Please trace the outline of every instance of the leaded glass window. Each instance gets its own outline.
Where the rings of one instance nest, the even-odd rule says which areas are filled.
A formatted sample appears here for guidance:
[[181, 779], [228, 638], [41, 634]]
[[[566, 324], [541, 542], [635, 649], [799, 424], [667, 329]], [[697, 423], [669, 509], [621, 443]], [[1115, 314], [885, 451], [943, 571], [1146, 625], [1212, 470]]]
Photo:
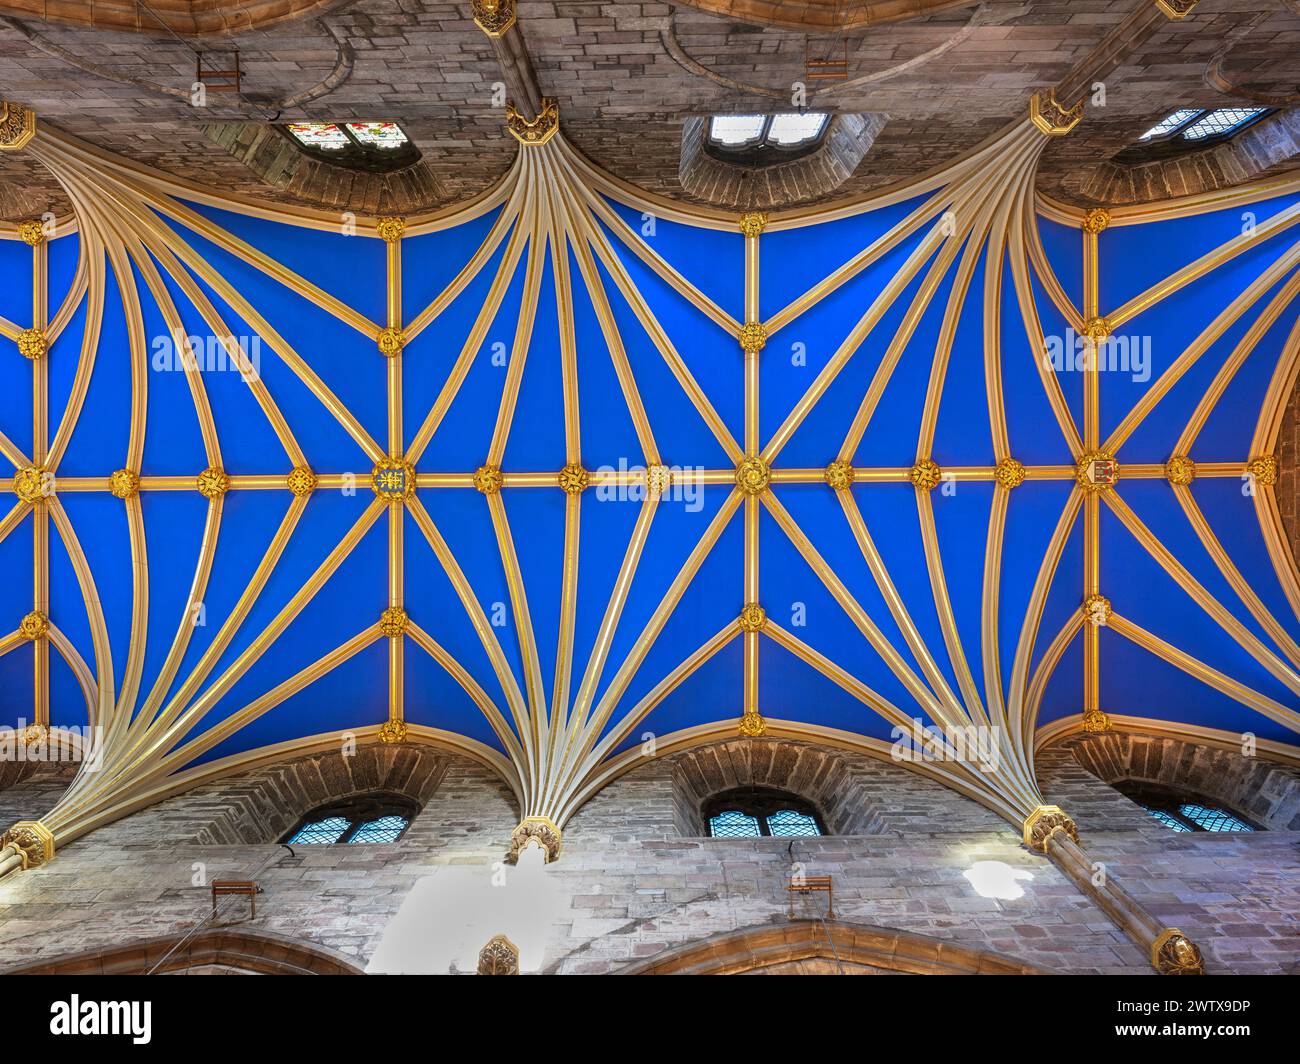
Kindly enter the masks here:
[[1211, 832], [1233, 832], [1242, 831], [1249, 832], [1255, 830], [1243, 821], [1222, 809], [1197, 803], [1185, 803], [1179, 806], [1179, 813], [1186, 819], [1191, 821], [1203, 830]]
[[709, 153], [722, 160], [758, 166], [791, 160], [814, 150], [822, 141], [830, 123], [830, 114], [821, 112], [791, 112], [770, 115], [752, 114], [716, 115], [709, 118], [705, 144]]
[[739, 838], [760, 836], [759, 822], [757, 818], [738, 810], [725, 810], [709, 818], [710, 836], [717, 838]]
[[782, 809], [766, 817], [770, 835], [774, 837], [784, 837], [817, 836], [822, 835], [815, 817], [790, 809]]
[[1149, 815], [1172, 830], [1179, 832], [1189, 832], [1193, 830], [1184, 824], [1176, 817], [1160, 809], [1144, 806], [1144, 808]]
[[1140, 136], [1137, 142], [1114, 157], [1115, 162], [1127, 164], [1137, 164], [1197, 149], [1228, 139], [1272, 112], [1266, 108], [1223, 108], [1219, 109], [1185, 108], [1172, 111]]
[[751, 787], [734, 789], [715, 796], [705, 803], [702, 811], [710, 836], [717, 838], [748, 838], [769, 837], [778, 838], [813, 837], [825, 834], [819, 815], [810, 804], [794, 795], [768, 788]]
[[1142, 807], [1146, 813], [1169, 829], [1178, 832], [1252, 832], [1258, 829], [1245, 818], [1218, 805], [1158, 785], [1129, 781], [1115, 784], [1117, 789]]
[[321, 807], [308, 813], [296, 828], [282, 840], [288, 845], [314, 845], [388, 843], [398, 841], [418, 811], [415, 803], [400, 795], [373, 794], [361, 796]]

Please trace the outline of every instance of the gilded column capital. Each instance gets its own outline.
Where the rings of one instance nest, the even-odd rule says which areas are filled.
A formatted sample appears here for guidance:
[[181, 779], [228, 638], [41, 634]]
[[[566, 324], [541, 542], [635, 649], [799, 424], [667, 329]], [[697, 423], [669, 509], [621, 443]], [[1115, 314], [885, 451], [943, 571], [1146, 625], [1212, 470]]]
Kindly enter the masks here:
[[407, 729], [405, 724], [402, 720], [390, 718], [379, 728], [378, 737], [381, 742], [387, 744], [395, 744], [404, 742], [407, 734]]
[[1023, 823], [1023, 840], [1025, 845], [1046, 855], [1051, 838], [1059, 832], [1063, 832], [1076, 843], [1080, 842], [1075, 822], [1060, 807], [1053, 805], [1039, 805], [1029, 815]]
[[1256, 482], [1265, 485], [1272, 485], [1276, 483], [1279, 473], [1279, 465], [1277, 457], [1270, 455], [1252, 457], [1247, 464], [1246, 471]]
[[473, 484], [476, 490], [485, 495], [491, 495], [496, 494], [500, 491], [503, 484], [503, 474], [499, 467], [487, 465], [483, 465], [478, 468], [473, 475]]
[[21, 150], [31, 141], [36, 131], [36, 116], [34, 111], [8, 101], [0, 101], [0, 150], [7, 151]]
[[507, 103], [506, 114], [506, 125], [509, 132], [524, 146], [539, 146], [548, 142], [558, 130], [560, 119], [558, 103], [552, 98], [543, 96], [541, 109], [536, 117], [530, 120], [523, 117], [512, 104]]
[[741, 326], [738, 338], [742, 349], [747, 353], [757, 353], [763, 349], [767, 340], [767, 330], [761, 322], [747, 322]]
[[760, 236], [765, 229], [769, 216], [763, 212], [748, 212], [741, 215], [738, 224], [740, 232], [747, 238], [754, 238]]
[[18, 223], [17, 230], [19, 238], [32, 247], [38, 247], [46, 242], [46, 235], [42, 222], [38, 219], [28, 219]]
[[1153, 968], [1163, 975], [1205, 975], [1203, 955], [1197, 946], [1193, 943], [1178, 928], [1167, 928], [1158, 935], [1151, 945], [1150, 960]]
[[315, 490], [318, 481], [314, 472], [309, 466], [301, 466], [293, 469], [286, 477], [286, 485], [293, 495], [300, 497], [309, 495]]
[[915, 464], [909, 472], [909, 479], [916, 488], [926, 491], [932, 490], [939, 485], [942, 479], [942, 470], [932, 459], [924, 458]]
[[759, 633], [765, 628], [767, 620], [764, 608], [758, 602], [749, 602], [744, 605], [739, 615], [738, 621], [742, 631], [749, 633]]
[[12, 482], [12, 490], [22, 502], [34, 505], [43, 501], [47, 495], [52, 493], [52, 478], [47, 480], [46, 470], [35, 467], [24, 467], [15, 472]]
[[828, 464], [824, 473], [824, 479], [827, 485], [836, 490], [843, 490], [851, 487], [855, 480], [855, 469], [850, 461], [837, 459]]
[[20, 621], [18, 630], [20, 635], [30, 641], [35, 641], [46, 637], [50, 628], [48, 616], [43, 611], [33, 610], [25, 615]]
[[379, 333], [376, 341], [379, 352], [386, 358], [395, 357], [404, 347], [405, 339], [401, 330], [393, 327], [384, 327]]
[[1043, 93], [1036, 93], [1030, 97], [1029, 115], [1030, 121], [1041, 131], [1050, 136], [1060, 136], [1069, 133], [1083, 117], [1084, 101], [1081, 100], [1071, 107], [1066, 107], [1056, 100], [1055, 89], [1050, 89]]
[[737, 486], [747, 495], [754, 496], [759, 495], [768, 488], [770, 480], [770, 470], [768, 465], [760, 456], [750, 455], [745, 457], [737, 468], [736, 477]]
[[516, 22], [516, 9], [515, 0], [471, 0], [471, 9], [475, 24], [489, 37], [498, 38], [504, 35]]
[[382, 611], [379, 622], [382, 635], [389, 637], [400, 637], [406, 632], [409, 621], [408, 615], [404, 608], [396, 606], [390, 606]]
[[1194, 9], [1199, 0], [1155, 0], [1155, 6], [1171, 20], [1181, 20], [1187, 17]]
[[1110, 212], [1103, 208], [1094, 208], [1087, 211], [1084, 216], [1081, 227], [1084, 232], [1095, 235], [1100, 234], [1110, 225]]
[[524, 848], [532, 844], [538, 845], [544, 850], [546, 864], [557, 860], [561, 849], [562, 833], [558, 826], [549, 818], [544, 816], [528, 816], [512, 831], [508, 863], [516, 863]]
[[1082, 715], [1082, 728], [1085, 733], [1092, 734], [1099, 734], [1110, 730], [1111, 724], [1109, 716], [1100, 709], [1093, 708], [1084, 711]]
[[762, 715], [756, 710], [748, 710], [743, 713], [738, 725], [738, 731], [741, 736], [748, 738], [757, 738], [765, 735], [767, 728], [766, 722]]
[[19, 334], [16, 340], [17, 347], [21, 355], [30, 360], [35, 361], [48, 355], [49, 343], [48, 339], [42, 330], [34, 328], [24, 328]]
[[393, 503], [403, 502], [414, 495], [416, 488], [416, 472], [412, 464], [400, 457], [389, 457], [378, 463], [373, 467], [371, 475], [371, 486], [376, 495]]
[[1184, 486], [1193, 482], [1197, 476], [1196, 464], [1190, 457], [1183, 455], [1174, 455], [1165, 463], [1164, 472], [1167, 479], [1171, 484]]
[[499, 934], [492, 937], [480, 950], [477, 966], [477, 975], [519, 975], [519, 949], [505, 935]]
[[18, 851], [23, 860], [23, 869], [41, 865], [53, 859], [55, 852], [55, 840], [53, 834], [39, 821], [18, 821], [0, 837], [0, 848], [11, 845]]
[[209, 467], [197, 475], [196, 482], [196, 489], [205, 497], [211, 499], [221, 498], [230, 488], [230, 477], [219, 467]]
[[389, 216], [378, 219], [376, 226], [376, 233], [387, 243], [393, 243], [399, 241], [403, 236], [405, 227], [404, 218], [397, 216]]
[[1010, 456], [1006, 456], [997, 462], [994, 468], [994, 479], [997, 484], [1007, 490], [1011, 490], [1019, 486], [1025, 481], [1027, 473], [1023, 464], [1018, 460]]
[[1103, 493], [1109, 490], [1117, 483], [1120, 476], [1120, 466], [1111, 453], [1103, 451], [1085, 452], [1076, 462], [1076, 482], [1085, 493]]
[[124, 468], [114, 471], [109, 478], [109, 490], [112, 495], [123, 500], [133, 497], [139, 493], [140, 487], [140, 478], [138, 473], [130, 469]]

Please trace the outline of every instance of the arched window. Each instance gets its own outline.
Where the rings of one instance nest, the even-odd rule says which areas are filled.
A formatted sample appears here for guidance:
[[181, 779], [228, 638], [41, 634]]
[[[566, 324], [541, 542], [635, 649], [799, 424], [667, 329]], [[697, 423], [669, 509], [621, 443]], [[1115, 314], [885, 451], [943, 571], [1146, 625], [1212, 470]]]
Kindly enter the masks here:
[[706, 150], [716, 158], [729, 162], [760, 166], [797, 159], [816, 149], [822, 143], [828, 128], [831, 115], [820, 112], [791, 112], [771, 115], [747, 114], [713, 116], [709, 121], [706, 137]]
[[815, 809], [804, 800], [785, 792], [763, 788], [740, 788], [716, 795], [705, 804], [702, 817], [712, 838], [745, 838], [768, 837], [784, 838], [819, 836], [826, 834], [821, 819]]
[[1127, 783], [1115, 785], [1120, 791], [1140, 806], [1151, 816], [1170, 829], [1179, 832], [1252, 832], [1258, 829], [1244, 818], [1221, 807], [1197, 797], [1182, 795], [1168, 789], [1144, 784]]
[[412, 800], [396, 795], [376, 794], [361, 796], [322, 806], [309, 812], [282, 841], [291, 845], [312, 845], [386, 843], [398, 841], [418, 811], [418, 806]]
[[1119, 153], [1113, 161], [1120, 163], [1137, 163], [1150, 161], [1209, 146], [1230, 138], [1271, 112], [1268, 108], [1226, 108], [1214, 109], [1188, 108], [1171, 112], [1139, 137], [1137, 143]]
[[303, 152], [330, 163], [352, 169], [371, 172], [387, 172], [405, 168], [419, 161], [420, 152], [396, 122], [347, 122], [343, 123], [289, 123], [281, 128]]

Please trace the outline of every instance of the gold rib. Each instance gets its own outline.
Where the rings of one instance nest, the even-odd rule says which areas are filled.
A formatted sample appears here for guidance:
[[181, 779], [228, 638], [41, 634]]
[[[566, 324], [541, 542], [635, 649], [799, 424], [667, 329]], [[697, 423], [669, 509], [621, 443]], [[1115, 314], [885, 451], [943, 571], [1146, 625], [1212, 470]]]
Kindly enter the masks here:
[[1114, 491], [1104, 494], [1103, 500], [1153, 559], [1218, 625], [1277, 679], [1295, 693], [1300, 694], [1300, 675], [1272, 652], [1211, 595], [1165, 547]]
[[1238, 682], [1180, 650], [1129, 620], [1112, 612], [1108, 624], [1116, 633], [1129, 639], [1137, 645], [1222, 693], [1294, 731], [1300, 731], [1300, 714]]

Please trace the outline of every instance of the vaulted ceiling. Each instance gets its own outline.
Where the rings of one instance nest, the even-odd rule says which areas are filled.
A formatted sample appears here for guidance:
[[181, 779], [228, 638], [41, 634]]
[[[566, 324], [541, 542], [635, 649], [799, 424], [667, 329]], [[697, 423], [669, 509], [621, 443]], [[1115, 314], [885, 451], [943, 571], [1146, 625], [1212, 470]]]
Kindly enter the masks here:
[[[1233, 743], [1246, 731], [1278, 751], [1293, 750], [1300, 698], [1300, 587], [1275, 500], [1277, 433], [1297, 371], [1300, 181], [1283, 178], [1232, 193], [1086, 215], [1035, 196], [1034, 173], [1050, 137], [1023, 117], [982, 148], [923, 181], [832, 207], [743, 219], [660, 201], [593, 168], [560, 132], [515, 148], [510, 171], [481, 198], [404, 223], [276, 208], [167, 179], [43, 125], [22, 154], [59, 180], [76, 212], [48, 238], [4, 230], [2, 447], [12, 501], [1, 517], [1, 688], [6, 720], [103, 727], [103, 758], [43, 821], [66, 838], [212, 772], [351, 734], [444, 742], [495, 765], [528, 813], [562, 822], [606, 781], [652, 752], [735, 732], [809, 737], [888, 757], [896, 727], [992, 725], [995, 744], [978, 758], [916, 765], [1019, 823], [1041, 800], [1032, 768], [1036, 741], [1069, 728], [1135, 723]], [[241, 349], [255, 373], [230, 368]]]

